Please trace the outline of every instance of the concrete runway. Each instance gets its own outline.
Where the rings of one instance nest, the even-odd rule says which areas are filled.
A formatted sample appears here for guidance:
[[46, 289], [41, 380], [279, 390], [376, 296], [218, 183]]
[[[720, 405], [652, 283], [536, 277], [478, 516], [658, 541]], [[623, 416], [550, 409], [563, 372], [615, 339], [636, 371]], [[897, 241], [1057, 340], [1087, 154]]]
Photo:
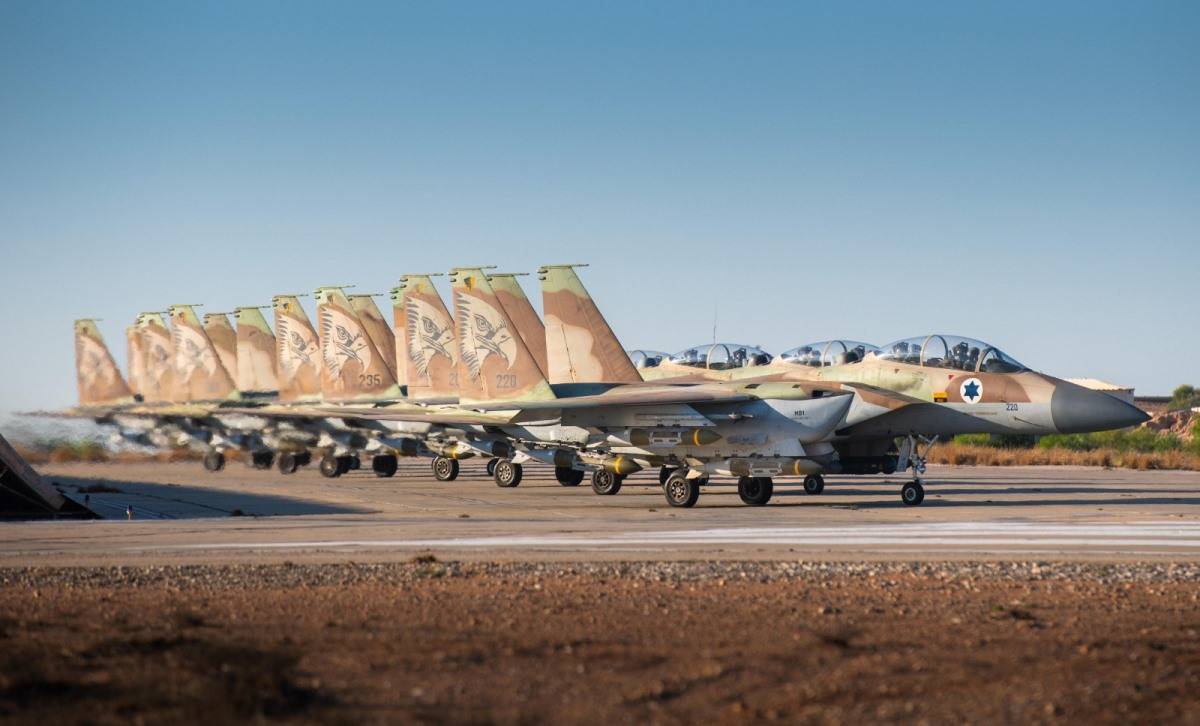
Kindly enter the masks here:
[[[235, 464], [213, 475], [196, 464], [80, 464], [43, 467], [43, 474], [81, 501], [80, 488], [91, 487], [90, 506], [112, 521], [6, 523], [0, 527], [0, 564], [91, 564], [404, 559], [425, 551], [445, 557], [494, 560], [693, 559], [1147, 559], [1200, 559], [1200, 472], [1147, 472], [1067, 467], [930, 467], [925, 504], [908, 508], [899, 501], [900, 477], [829, 477], [823, 495], [806, 496], [796, 480], [779, 479], [774, 500], [761, 509], [743, 505], [729, 480], [706, 488], [696, 509], [679, 510], [668, 507], [651, 472], [631, 477], [618, 496], [597, 497], [588, 486], [561, 488], [548, 468], [529, 466], [518, 489], [496, 488], [480, 462], [465, 461], [459, 480], [442, 484], [431, 477], [426, 459], [403, 462], [397, 477], [383, 480], [364, 470], [329, 481], [310, 468], [288, 477]], [[135, 521], [124, 520], [127, 506], [134, 507]]]

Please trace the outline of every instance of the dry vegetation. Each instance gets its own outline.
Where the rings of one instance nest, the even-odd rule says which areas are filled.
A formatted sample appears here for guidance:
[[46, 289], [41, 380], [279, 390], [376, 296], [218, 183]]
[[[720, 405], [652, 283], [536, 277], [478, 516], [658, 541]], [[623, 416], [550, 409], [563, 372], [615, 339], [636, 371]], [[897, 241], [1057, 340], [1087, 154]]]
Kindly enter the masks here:
[[1200, 471], [1200, 455], [1181, 450], [1154, 452], [1125, 451], [1109, 448], [1085, 450], [1075, 450], [1063, 448], [1001, 448], [985, 445], [952, 442], [934, 447], [929, 457], [930, 463], [957, 465], [1004, 466], [1092, 466], [1108, 468], [1125, 468], [1141, 470], [1167, 469]]

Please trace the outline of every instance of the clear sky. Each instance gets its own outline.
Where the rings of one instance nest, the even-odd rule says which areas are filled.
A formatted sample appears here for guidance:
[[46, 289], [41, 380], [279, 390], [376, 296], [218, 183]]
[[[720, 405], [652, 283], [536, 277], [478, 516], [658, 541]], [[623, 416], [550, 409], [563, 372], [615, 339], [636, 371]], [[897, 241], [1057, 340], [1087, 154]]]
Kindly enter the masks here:
[[546, 262], [590, 262], [582, 275], [626, 346], [678, 350], [716, 335], [776, 351], [816, 338], [849, 337], [878, 343], [939, 330], [987, 339], [1029, 365], [1059, 376], [1096, 376], [1158, 395], [1183, 382], [1200, 383], [1200, 4], [1194, 2], [800, 3], [540, 3], [69, 2], [8, 0], [0, 7], [0, 411], [70, 405], [75, 400], [71, 320], [94, 315], [123, 364], [123, 330], [137, 312], [183, 302], [217, 311], [327, 284], [356, 283], [361, 291], [384, 292], [401, 273], [484, 263], [527, 272]]

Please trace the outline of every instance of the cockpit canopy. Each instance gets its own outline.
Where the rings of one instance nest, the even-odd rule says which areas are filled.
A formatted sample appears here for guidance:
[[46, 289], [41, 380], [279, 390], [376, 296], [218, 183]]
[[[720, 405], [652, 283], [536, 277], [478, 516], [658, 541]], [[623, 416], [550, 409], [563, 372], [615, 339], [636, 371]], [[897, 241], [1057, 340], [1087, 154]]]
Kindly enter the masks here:
[[627, 352], [635, 368], [639, 369], [654, 368], [661, 364], [669, 356], [665, 352], [649, 350], [631, 350]]
[[1002, 373], [1014, 373], [1028, 370], [1025, 366], [990, 344], [978, 340], [957, 336], [936, 334], [900, 340], [884, 346], [878, 358], [927, 367], [951, 369], [973, 372]]
[[774, 359], [770, 354], [755, 346], [729, 343], [715, 343], [688, 348], [669, 357], [670, 362], [678, 365], [715, 370], [723, 370], [767, 365]]
[[791, 364], [815, 367], [823, 367], [861, 361], [869, 353], [879, 353], [880, 349], [872, 344], [847, 340], [830, 340], [806, 344], [781, 353], [782, 360]]

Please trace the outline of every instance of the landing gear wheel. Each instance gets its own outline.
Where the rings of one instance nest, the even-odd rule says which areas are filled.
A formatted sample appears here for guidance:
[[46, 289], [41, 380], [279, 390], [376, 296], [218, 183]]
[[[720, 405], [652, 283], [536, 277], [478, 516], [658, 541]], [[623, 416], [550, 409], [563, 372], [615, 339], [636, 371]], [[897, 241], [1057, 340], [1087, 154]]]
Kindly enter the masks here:
[[769, 477], [750, 477], [744, 476], [739, 479], [738, 486], [739, 495], [743, 502], [752, 506], [762, 506], [768, 503], [773, 493], [773, 480]]
[[372, 460], [372, 468], [376, 476], [380, 478], [388, 478], [395, 475], [398, 469], [398, 461], [395, 455], [375, 455]]
[[433, 459], [432, 466], [432, 470], [436, 479], [443, 482], [455, 480], [459, 474], [460, 466], [458, 461], [447, 457], [439, 456]]
[[584, 477], [584, 472], [570, 467], [555, 467], [555, 476], [560, 485], [572, 487], [577, 486], [581, 483]]
[[360, 467], [354, 464], [359, 461], [357, 456], [352, 456], [351, 455], [338, 457], [337, 460], [341, 475], [353, 470]]
[[274, 461], [274, 456], [272, 452], [267, 451], [256, 452], [251, 455], [251, 463], [254, 468], [260, 470], [266, 470], [270, 469]]
[[487, 474], [494, 477], [497, 465], [498, 459], [494, 458], [488, 460], [486, 467]]
[[615, 495], [620, 491], [624, 476], [616, 474], [606, 469], [598, 469], [593, 472], [592, 479], [592, 489], [597, 495], [608, 496]]
[[285, 475], [289, 475], [295, 473], [299, 465], [296, 455], [290, 452], [281, 452], [277, 458], [277, 466], [280, 473]]
[[225, 457], [223, 453], [218, 451], [210, 451], [205, 453], [203, 460], [203, 465], [206, 470], [210, 472], [217, 472], [222, 470], [225, 465]]
[[512, 488], [518, 486], [521, 480], [523, 472], [523, 466], [506, 459], [497, 459], [494, 468], [493, 477], [496, 484], [502, 488]]
[[677, 469], [674, 467], [667, 467], [665, 466], [660, 468], [659, 476], [659, 480], [660, 486], [664, 486], [669, 476]]
[[688, 479], [683, 472], [675, 471], [668, 477], [664, 487], [665, 496], [668, 504], [673, 507], [689, 508], [695, 505], [700, 493], [700, 479]]
[[359, 470], [361, 467], [361, 458], [357, 455], [350, 455], [345, 457], [346, 461], [346, 471]]
[[804, 478], [804, 489], [807, 494], [814, 495], [822, 493], [824, 488], [824, 481], [822, 476], [818, 474], [810, 474]]
[[327, 478], [338, 478], [343, 472], [340, 462], [340, 457], [336, 457], [331, 454], [325, 454], [322, 458], [319, 464], [320, 473]]
[[306, 466], [310, 464], [312, 460], [312, 452], [305, 450], [294, 453], [296, 464], [300, 467]]
[[907, 482], [902, 488], [901, 493], [902, 502], [907, 505], [912, 506], [916, 506], [922, 503], [924, 496], [924, 490], [922, 485], [917, 481]]

